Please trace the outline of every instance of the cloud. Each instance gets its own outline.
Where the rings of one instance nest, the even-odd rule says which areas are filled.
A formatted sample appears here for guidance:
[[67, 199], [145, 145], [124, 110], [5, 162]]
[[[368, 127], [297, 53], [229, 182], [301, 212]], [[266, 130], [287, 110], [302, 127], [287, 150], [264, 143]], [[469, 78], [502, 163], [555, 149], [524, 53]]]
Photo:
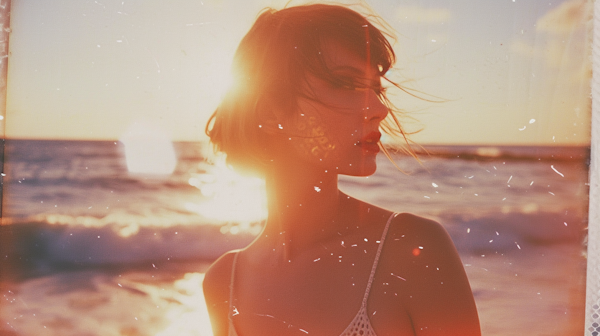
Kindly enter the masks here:
[[574, 81], [589, 78], [588, 68], [591, 68], [589, 43], [585, 42], [589, 40], [588, 36], [582, 34], [569, 36], [562, 40], [555, 37], [545, 38], [538, 38], [533, 46], [521, 40], [516, 40], [511, 43], [510, 48], [511, 52], [529, 59], [541, 61], [545, 67], [557, 70], [572, 72], [577, 75], [572, 77]]
[[569, 0], [549, 11], [537, 20], [534, 43], [530, 44], [522, 39], [513, 40], [510, 47], [513, 53], [529, 58], [540, 60], [549, 68], [560, 69], [569, 69], [578, 74], [575, 78], [586, 78], [589, 59], [591, 37], [591, 22], [593, 11], [590, 0]]
[[443, 8], [426, 8], [415, 6], [399, 6], [396, 11], [396, 17], [401, 21], [407, 23], [421, 23], [426, 24], [448, 22], [452, 18], [452, 14], [449, 9]]
[[571, 0], [563, 3], [547, 13], [536, 22], [536, 31], [558, 34], [569, 34], [581, 27], [585, 27], [592, 18], [591, 1], [581, 0]]

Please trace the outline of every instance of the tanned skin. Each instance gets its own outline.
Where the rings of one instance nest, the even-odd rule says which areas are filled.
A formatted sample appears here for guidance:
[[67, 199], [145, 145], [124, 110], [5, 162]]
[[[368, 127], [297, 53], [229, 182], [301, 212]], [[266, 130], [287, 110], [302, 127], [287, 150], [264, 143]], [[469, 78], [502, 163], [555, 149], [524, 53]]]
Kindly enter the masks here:
[[[335, 87], [319, 79], [310, 77], [308, 85], [324, 104], [306, 100], [299, 101], [299, 111], [308, 122], [302, 127], [317, 127], [321, 138], [318, 150], [310, 150], [314, 142], [277, 133], [277, 127], [265, 127], [270, 133], [274, 160], [266, 173], [269, 218], [263, 231], [251, 245], [238, 252], [225, 254], [210, 267], [204, 279], [204, 292], [215, 336], [227, 336], [230, 328], [230, 288], [234, 255], [238, 253], [233, 290], [233, 324], [239, 336], [264, 335], [299, 335], [336, 336], [341, 334], [358, 312], [384, 228], [392, 213], [346, 195], [338, 190], [338, 175], [367, 176], [375, 172], [377, 150], [368, 144], [379, 132], [379, 125], [389, 112], [375, 93], [380, 80], [377, 71], [333, 41], [324, 47], [329, 67], [340, 74], [363, 78], [355, 87]], [[392, 218], [367, 303], [368, 313], [371, 323], [378, 336], [480, 336], [480, 328], [475, 302], [461, 261], [449, 236], [441, 225], [431, 220], [409, 214], [400, 214]], [[271, 120], [286, 130], [297, 126], [281, 120]]]

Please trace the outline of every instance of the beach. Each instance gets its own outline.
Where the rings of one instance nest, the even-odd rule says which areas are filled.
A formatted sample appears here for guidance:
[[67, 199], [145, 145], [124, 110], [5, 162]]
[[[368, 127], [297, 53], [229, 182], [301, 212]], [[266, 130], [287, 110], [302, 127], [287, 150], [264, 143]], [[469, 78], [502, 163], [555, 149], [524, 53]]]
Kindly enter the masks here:
[[[3, 257], [1, 272], [0, 335], [212, 335], [201, 288], [204, 273], [212, 261], [228, 250], [245, 247], [259, 233], [265, 214], [259, 210], [260, 181], [244, 180], [220, 171], [218, 164], [205, 161], [206, 146], [195, 143], [176, 143], [177, 165], [174, 172], [166, 177], [139, 175], [128, 172], [123, 145], [118, 142], [17, 140], [7, 143], [5, 197], [0, 240]], [[460, 254], [474, 294], [484, 335], [581, 335], [583, 331], [585, 292], [585, 235], [587, 208], [587, 175], [588, 153], [586, 148], [458, 146], [430, 146], [430, 155], [422, 155], [422, 164], [401, 154], [394, 157], [403, 174], [382, 156], [378, 158], [378, 173], [368, 178], [340, 178], [340, 188], [348, 194], [394, 211], [415, 213], [439, 221], [450, 234]], [[240, 211], [219, 212], [223, 207]]]

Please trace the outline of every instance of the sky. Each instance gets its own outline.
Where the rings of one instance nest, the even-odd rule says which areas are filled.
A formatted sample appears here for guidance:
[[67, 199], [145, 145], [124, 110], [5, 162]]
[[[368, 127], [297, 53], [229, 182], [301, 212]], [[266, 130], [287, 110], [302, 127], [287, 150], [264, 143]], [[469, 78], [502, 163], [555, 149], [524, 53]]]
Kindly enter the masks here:
[[[13, 0], [12, 7], [6, 115], [4, 121], [6, 138], [117, 140], [139, 133], [167, 138], [173, 141], [203, 141], [205, 124], [229, 84], [229, 69], [235, 48], [262, 8], [270, 6], [280, 10], [288, 0], [175, 0], [171, 1], [133, 0]], [[398, 92], [392, 94], [392, 101], [406, 113], [405, 128], [417, 132], [411, 137], [420, 144], [553, 145], [587, 145], [590, 141], [591, 100], [590, 95], [591, 63], [590, 49], [592, 4], [585, 0], [550, 1], [534, 0], [373, 0], [365, 2], [394, 29], [397, 38], [394, 45], [399, 60], [390, 76], [404, 85], [439, 101], [429, 102]]]

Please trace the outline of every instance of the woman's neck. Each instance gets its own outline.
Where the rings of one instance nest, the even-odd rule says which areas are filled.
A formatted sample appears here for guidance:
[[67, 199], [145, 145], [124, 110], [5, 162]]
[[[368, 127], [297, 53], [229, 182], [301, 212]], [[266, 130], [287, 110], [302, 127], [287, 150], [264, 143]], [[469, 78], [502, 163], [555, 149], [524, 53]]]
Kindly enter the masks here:
[[271, 170], [266, 179], [269, 217], [261, 238], [267, 241], [270, 250], [275, 250], [278, 259], [289, 262], [300, 252], [337, 234], [340, 228], [338, 217], [347, 197], [338, 190], [338, 183], [337, 174], [327, 173], [314, 169], [308, 169], [299, 165], [286, 165]]

